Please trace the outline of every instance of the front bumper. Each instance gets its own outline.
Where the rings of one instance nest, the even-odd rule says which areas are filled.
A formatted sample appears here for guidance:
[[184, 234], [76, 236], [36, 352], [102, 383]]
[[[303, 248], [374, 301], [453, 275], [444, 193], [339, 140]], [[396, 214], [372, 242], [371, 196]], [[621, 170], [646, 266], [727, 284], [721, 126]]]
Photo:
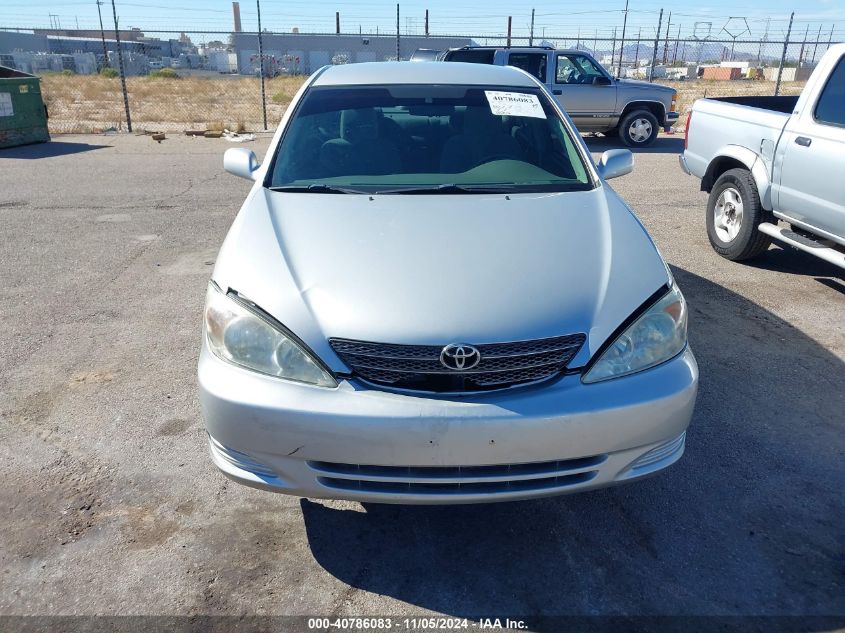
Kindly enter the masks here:
[[664, 124], [664, 131], [668, 133], [671, 129], [679, 119], [679, 113], [674, 111], [670, 111], [666, 113]]
[[344, 381], [335, 389], [317, 388], [259, 375], [221, 361], [204, 346], [199, 361], [200, 398], [214, 463], [231, 479], [252, 487], [302, 496], [388, 503], [471, 503], [531, 498], [591, 489], [644, 477], [667, 467], [681, 457], [697, 391], [698, 371], [694, 356], [688, 348], [669, 362], [631, 376], [585, 386], [575, 374], [554, 383], [467, 397], [426, 397], [376, 390], [352, 381]]

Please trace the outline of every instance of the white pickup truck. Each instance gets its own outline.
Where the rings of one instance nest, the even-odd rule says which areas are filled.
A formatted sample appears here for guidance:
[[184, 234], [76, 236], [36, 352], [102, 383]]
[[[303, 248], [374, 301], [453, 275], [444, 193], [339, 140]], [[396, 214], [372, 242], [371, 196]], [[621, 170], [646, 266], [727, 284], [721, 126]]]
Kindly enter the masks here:
[[845, 44], [838, 44], [828, 50], [809, 79], [800, 97], [743, 97], [699, 100], [695, 102], [687, 124], [681, 165], [685, 172], [701, 179], [701, 189], [709, 193], [706, 218], [707, 233], [714, 250], [728, 259], [738, 261], [749, 259], [766, 251], [773, 238], [845, 269]]

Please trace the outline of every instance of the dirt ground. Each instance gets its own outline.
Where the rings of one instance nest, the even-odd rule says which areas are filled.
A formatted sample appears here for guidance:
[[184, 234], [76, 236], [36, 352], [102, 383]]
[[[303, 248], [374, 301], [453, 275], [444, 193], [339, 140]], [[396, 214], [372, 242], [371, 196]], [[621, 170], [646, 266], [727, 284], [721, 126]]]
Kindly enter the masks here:
[[[130, 113], [135, 131], [183, 131], [187, 129], [213, 129], [227, 127], [233, 130], [241, 126], [252, 132], [263, 129], [263, 121], [260, 80], [254, 77], [224, 75], [219, 77], [183, 77], [176, 79], [145, 77], [131, 77], [127, 79]], [[49, 125], [51, 133], [84, 133], [99, 132], [110, 128], [126, 130], [126, 119], [120, 79], [95, 76], [68, 76], [53, 74], [42, 76], [42, 91], [50, 114]], [[695, 100], [703, 97], [765, 95], [774, 95], [774, 83], [766, 81], [696, 81], [659, 82], [677, 89], [679, 95], [677, 109], [682, 116], [675, 128], [682, 131], [687, 115]], [[278, 121], [305, 77], [279, 77], [267, 80], [265, 87], [268, 121]], [[806, 82], [783, 82], [781, 95], [798, 95]]]

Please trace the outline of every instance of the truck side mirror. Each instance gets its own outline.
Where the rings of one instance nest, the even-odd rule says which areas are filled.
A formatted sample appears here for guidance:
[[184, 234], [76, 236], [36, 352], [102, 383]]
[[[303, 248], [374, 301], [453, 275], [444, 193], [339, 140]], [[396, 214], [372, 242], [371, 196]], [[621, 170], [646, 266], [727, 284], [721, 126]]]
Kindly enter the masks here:
[[257, 176], [257, 170], [260, 165], [254, 152], [246, 148], [229, 148], [224, 154], [224, 170], [236, 176], [251, 180], [256, 180]]
[[600, 85], [602, 86], [611, 85], [612, 81], [608, 78], [604, 76], [597, 76], [593, 78], [593, 85]]

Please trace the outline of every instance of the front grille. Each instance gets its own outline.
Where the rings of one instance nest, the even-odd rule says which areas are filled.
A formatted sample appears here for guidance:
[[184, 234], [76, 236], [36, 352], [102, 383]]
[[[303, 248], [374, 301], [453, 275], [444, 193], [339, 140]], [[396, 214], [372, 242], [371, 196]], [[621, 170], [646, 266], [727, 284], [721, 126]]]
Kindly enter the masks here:
[[542, 462], [494, 465], [464, 466], [377, 466], [308, 461], [308, 466], [317, 473], [319, 483], [330, 488], [346, 491], [398, 494], [429, 495], [495, 494], [564, 488], [590, 481], [598, 474], [598, 467], [607, 459], [606, 454], [582, 458]]
[[369, 382], [396, 388], [434, 392], [467, 392], [497, 389], [548, 379], [563, 372], [586, 340], [584, 333], [564, 336], [529, 341], [476, 345], [482, 359], [474, 368], [462, 371], [445, 367], [439, 360], [444, 345], [406, 345], [378, 343], [332, 338], [328, 343], [355, 375]]

